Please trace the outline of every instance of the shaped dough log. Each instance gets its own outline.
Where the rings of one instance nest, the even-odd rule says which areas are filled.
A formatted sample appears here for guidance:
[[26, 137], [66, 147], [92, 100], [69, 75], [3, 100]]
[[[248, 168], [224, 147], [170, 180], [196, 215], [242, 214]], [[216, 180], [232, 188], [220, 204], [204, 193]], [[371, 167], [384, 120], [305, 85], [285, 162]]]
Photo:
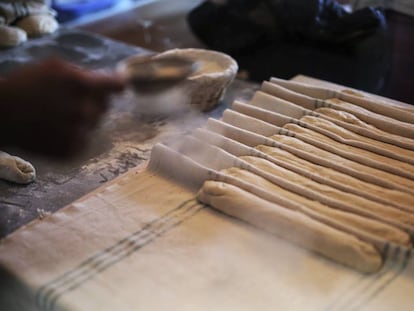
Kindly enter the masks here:
[[[304, 142], [296, 138], [283, 135], [276, 135], [269, 137], [278, 142], [308, 153], [317, 156], [322, 159], [327, 160], [335, 164], [335, 170], [342, 171], [341, 168], [346, 168], [354, 170], [356, 172], [363, 172], [391, 183], [395, 184], [394, 190], [396, 189], [411, 193], [414, 193], [414, 181], [409, 179], [374, 168], [364, 165], [354, 161], [350, 160]], [[370, 182], [374, 182], [378, 184], [375, 180], [364, 180]], [[355, 177], [362, 178], [357, 176]]]
[[4, 152], [0, 152], [0, 179], [2, 179], [13, 182], [23, 184], [27, 184], [34, 181], [36, 176], [35, 170], [33, 166], [28, 162], [18, 157], [10, 155]]
[[294, 133], [302, 140], [313, 140], [312, 144], [324, 144], [322, 148], [326, 150], [362, 164], [368, 166], [386, 171], [390, 173], [414, 180], [414, 165], [383, 156], [370, 151], [340, 143], [324, 135], [309, 129], [304, 128], [295, 124], [289, 123], [282, 127]]
[[396, 134], [405, 137], [410, 138], [414, 137], [414, 124], [397, 120], [388, 116], [377, 113], [364, 108], [354, 104], [341, 100], [337, 98], [326, 99], [325, 102], [328, 105], [332, 104], [333, 109], [342, 110], [350, 113], [357, 117], [361, 120], [366, 122], [376, 127], [388, 132], [392, 134]]
[[318, 114], [329, 118], [335, 120], [351, 125], [364, 130], [363, 132], [367, 132], [371, 134], [369, 137], [373, 137], [392, 144], [398, 146], [409, 149], [410, 150], [414, 150], [414, 139], [412, 139], [398, 135], [389, 133], [373, 126], [359, 119], [349, 112], [338, 110], [331, 108], [323, 107], [315, 110]]
[[394, 206], [409, 212], [414, 213], [414, 195], [400, 191], [383, 187], [363, 181], [359, 179], [332, 169], [310, 162], [295, 155], [279, 148], [263, 145], [259, 145], [254, 148], [273, 158], [295, 166], [307, 172], [305, 176], [322, 183], [328, 184], [344, 191], [348, 191], [365, 198], [390, 205]]
[[357, 134], [323, 118], [312, 116], [303, 116], [300, 120], [308, 124], [316, 126], [317, 128], [339, 137], [340, 142], [364, 149], [402, 161], [413, 164], [414, 162], [414, 151], [403, 148], [387, 143], [386, 143], [370, 138]]
[[206, 181], [198, 194], [198, 199], [202, 202], [207, 204], [224, 213], [245, 221], [266, 231], [297, 244], [309, 250], [313, 251], [329, 258], [337, 262], [353, 268], [361, 272], [368, 273], [372, 273], [378, 271], [382, 264], [382, 259], [378, 251], [370, 244], [362, 241], [351, 235], [328, 226], [318, 221], [312, 219], [302, 213], [286, 209], [258, 197], [237, 187], [220, 182], [210, 181]]
[[372, 219], [368, 217], [352, 213], [352, 212], [335, 209], [314, 200], [308, 199], [298, 194], [291, 192], [276, 185], [264, 178], [248, 171], [243, 169], [233, 167], [222, 171], [225, 174], [236, 178], [261, 188], [268, 193], [273, 194], [273, 200], [270, 196], [265, 199], [279, 205], [279, 197], [294, 203], [293, 209], [299, 210], [304, 213], [308, 213], [309, 210], [340, 223], [349, 228], [354, 228], [363, 234], [374, 236], [383, 240], [393, 242], [400, 245], [410, 245], [410, 238], [408, 234], [395, 226], [386, 223], [387, 221], [395, 223], [395, 217], [379, 216], [372, 212], [366, 212], [379, 218], [387, 218], [382, 221], [378, 219]]
[[[414, 234], [414, 215], [389, 205], [380, 203], [346, 192], [337, 189], [333, 187], [316, 182], [308, 178], [278, 166], [267, 160], [258, 157], [250, 156], [242, 156], [240, 158], [259, 169], [264, 173], [269, 173], [270, 177], [255, 172], [255, 174], [260, 175], [270, 182], [269, 187], [277, 184], [288, 190], [295, 192], [302, 197], [306, 197], [311, 200], [315, 200], [333, 208], [343, 210], [368, 217], [374, 214], [376, 219], [386, 223], [390, 223], [396, 226], [400, 225], [406, 225]], [[293, 189], [288, 187], [288, 183], [293, 183], [296, 187]], [[287, 181], [286, 186], [277, 181]], [[273, 175], [276, 179], [272, 180]]]

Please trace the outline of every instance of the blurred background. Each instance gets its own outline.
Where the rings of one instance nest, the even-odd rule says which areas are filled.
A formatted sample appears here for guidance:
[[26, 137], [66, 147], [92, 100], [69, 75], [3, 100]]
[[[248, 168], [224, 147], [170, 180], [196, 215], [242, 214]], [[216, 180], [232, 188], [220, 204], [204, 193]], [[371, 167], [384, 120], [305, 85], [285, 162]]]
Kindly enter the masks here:
[[[298, 74], [303, 74], [349, 86], [409, 103], [414, 104], [414, 60], [411, 55], [414, 51], [414, 1], [400, 0], [319, 1], [305, 0], [267, 0], [263, 1], [249, 0], [102, 0], [78, 1], [62, 0], [53, 2], [54, 7], [59, 13], [60, 22], [67, 27], [75, 27], [155, 51], [163, 51], [174, 48], [201, 47], [224, 51], [236, 58], [241, 68], [239, 78], [260, 82], [272, 76], [288, 79]], [[358, 13], [350, 17], [343, 12]], [[368, 12], [369, 5], [377, 10]]]

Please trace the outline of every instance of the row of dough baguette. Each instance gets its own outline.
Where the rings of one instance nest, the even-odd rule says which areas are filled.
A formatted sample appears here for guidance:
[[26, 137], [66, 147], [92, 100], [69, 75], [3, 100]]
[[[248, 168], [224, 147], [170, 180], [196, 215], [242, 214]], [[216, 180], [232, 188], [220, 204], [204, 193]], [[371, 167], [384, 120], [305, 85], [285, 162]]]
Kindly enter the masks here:
[[[290, 137], [293, 133], [281, 131], [281, 129], [264, 122], [227, 110], [224, 114], [223, 120], [231, 124], [247, 129], [252, 129], [257, 132], [269, 135], [275, 132], [281, 133], [285, 135], [274, 135], [270, 138], [277, 141], [315, 154], [327, 159], [332, 159], [332, 161], [356, 169], [373, 173], [373, 175], [384, 174], [381, 170], [376, 170], [343, 158], [334, 153], [330, 153], [313, 145], [304, 143], [303, 141]], [[393, 174], [385, 173], [385, 177], [398, 184], [391, 187], [399, 189], [408, 191], [408, 193], [412, 192], [414, 184], [412, 180]], [[234, 109], [245, 112], [260, 118], [271, 119], [271, 112], [263, 113], [254, 107], [250, 107], [236, 102], [233, 106]], [[337, 148], [336, 151], [349, 148], [349, 146], [339, 143], [316, 132], [308, 133], [308, 137], [317, 137], [319, 141], [327, 141], [330, 145], [334, 144]], [[372, 159], [379, 159], [375, 153], [365, 153], [366, 161], [360, 161], [366, 164], [376, 167], [372, 164]], [[392, 161], [396, 168], [413, 169], [412, 165], [398, 161]], [[406, 210], [412, 210], [413, 199], [409, 198], [402, 204]], [[349, 196], [343, 198], [344, 203], [346, 202], [354, 204], [359, 204], [358, 199], [353, 199]], [[294, 125], [297, 132], [309, 131], [307, 129]], [[385, 202], [388, 198], [389, 205], [395, 205], [391, 200], [392, 197], [385, 197]], [[360, 149], [352, 147], [355, 154], [362, 151]], [[284, 127], [288, 127], [294, 124], [287, 123]], [[391, 159], [384, 158], [384, 164]], [[335, 204], [330, 204], [338, 208], [339, 206]], [[401, 221], [406, 222], [402, 219], [406, 216], [402, 216]], [[384, 149], [389, 146], [383, 146]], [[359, 205], [363, 207], [364, 203]], [[333, 125], [334, 129], [337, 126]]]
[[[223, 120], [234, 127], [239, 128], [271, 138], [271, 140], [282, 143], [282, 148], [288, 150], [287, 145], [303, 152], [301, 153], [308, 153], [303, 157], [307, 158], [314, 157], [319, 158], [311, 160], [323, 165], [327, 166], [370, 182], [374, 181], [380, 185], [400, 190], [414, 194], [414, 181], [406, 176], [398, 175], [402, 168], [389, 166], [384, 158], [384, 163], [379, 163], [369, 157], [364, 158], [359, 156], [355, 157], [351, 154], [344, 152], [340, 155], [333, 152], [342, 150], [339, 148], [333, 148], [326, 143], [316, 141], [316, 139], [307, 139], [283, 128], [279, 128], [261, 120], [230, 110], [226, 110], [223, 115]], [[406, 166], [410, 164], [397, 162]], [[214, 120], [209, 122], [214, 125]]]
[[292, 123], [286, 123], [283, 127], [279, 127], [267, 122], [237, 112], [233, 110], [226, 110], [223, 116], [223, 120], [228, 123], [238, 127], [243, 126], [250, 130], [263, 135], [268, 136], [279, 134], [291, 137], [296, 137], [304, 142], [337, 155], [353, 161], [409, 179], [414, 180], [414, 165], [380, 155], [374, 152], [351, 146], [336, 141], [322, 134]]
[[250, 137], [250, 142], [257, 147], [251, 148], [236, 141], [203, 129], [199, 129], [195, 131], [195, 135], [210, 144], [215, 145], [237, 156], [254, 155], [266, 159], [279, 166], [323, 184], [329, 185], [340, 190], [350, 193], [381, 203], [387, 204], [409, 212], [414, 212], [414, 208], [413, 204], [414, 198], [412, 194], [388, 188], [373, 184], [324, 166], [312, 162], [283, 149], [280, 144], [275, 147], [274, 141], [261, 136], [228, 126], [222, 123], [214, 123], [212, 127], [210, 122], [209, 124], [212, 130], [232, 137], [237, 136], [247, 139]]
[[[327, 108], [321, 113], [316, 113], [270, 95], [258, 92], [252, 102], [255, 107], [237, 103], [232, 108], [242, 113], [226, 111], [222, 121], [209, 120], [206, 130], [199, 130], [194, 133], [195, 138], [187, 138], [179, 150], [178, 156], [186, 159], [183, 163], [194, 162], [185, 175], [191, 179], [190, 171], [204, 171], [198, 181], [209, 179], [200, 190], [198, 199], [228, 214], [250, 223], [363, 272], [374, 272], [381, 267], [381, 258], [390, 243], [410, 247], [410, 235], [414, 234], [412, 155], [414, 145], [411, 138], [398, 136], [395, 132], [402, 131], [407, 134], [407, 127], [398, 125], [389, 135], [383, 135], [383, 131], [363, 122], [348, 112]], [[390, 157], [394, 162], [395, 166], [389, 164]], [[276, 104], [277, 109], [268, 109]], [[378, 140], [378, 135], [386, 138]]]
[[[217, 198], [215, 192], [207, 191], [205, 187], [212, 189], [224, 186], [220, 183], [216, 184], [212, 182], [203, 186], [199, 196], [201, 201], [221, 211], [246, 221], [261, 228], [298, 243], [306, 248], [320, 253], [338, 262], [345, 264], [363, 272], [374, 272], [379, 268], [378, 261], [381, 252], [385, 249], [388, 242], [396, 243], [401, 245], [410, 246], [410, 239], [408, 234], [404, 231], [380, 221], [374, 220], [368, 217], [335, 209], [308, 198], [279, 186], [260, 176], [280, 169], [269, 161], [257, 157], [243, 156], [241, 160], [257, 164], [249, 166], [239, 162], [237, 167], [232, 167], [221, 171], [227, 178], [220, 178], [228, 182], [229, 176], [233, 177], [232, 183], [239, 187], [231, 191], [238, 191], [237, 197], [227, 193], [223, 196], [227, 198], [223, 201], [223, 197]], [[309, 240], [304, 237], [292, 236], [293, 232], [302, 229], [298, 229], [306, 219], [306, 226], [303, 231], [316, 230]], [[286, 231], [280, 229], [284, 222], [285, 211], [280, 211], [281, 208], [294, 210], [289, 219], [292, 227]], [[267, 225], [260, 221], [263, 209], [268, 213], [269, 202], [273, 204], [273, 216], [267, 220]], [[229, 163], [217, 155], [212, 158], [211, 154], [204, 159], [214, 159], [221, 163]], [[341, 232], [342, 240], [337, 246], [335, 241], [338, 236], [337, 230]], [[207, 141], [206, 135], [199, 132], [203, 141]], [[193, 159], [198, 157], [190, 152], [189, 156]], [[202, 142], [195, 150], [202, 150]], [[243, 194], [249, 198], [249, 204], [245, 200]], [[372, 251], [371, 246], [375, 246], [376, 253]], [[217, 175], [210, 178], [220, 180]], [[254, 213], [256, 217], [251, 218], [250, 213]], [[351, 261], [347, 256], [353, 253]], [[328, 243], [334, 243], [335, 247], [329, 246]], [[270, 223], [274, 228], [269, 230]], [[240, 179], [244, 182], [240, 186]], [[356, 243], [354, 239], [361, 239]], [[257, 170], [257, 166], [263, 167]], [[250, 171], [256, 171], [257, 175]], [[267, 201], [263, 207], [263, 201]], [[304, 214], [299, 216], [298, 212]], [[248, 169], [242, 169], [240, 166]]]
[[[273, 77], [270, 80], [271, 83], [276, 84], [283, 87], [300, 94], [315, 99], [322, 100], [326, 100], [334, 98], [345, 101], [350, 104], [350, 107], [361, 108], [405, 122], [410, 123], [414, 123], [414, 106], [400, 102], [396, 102], [391, 100], [368, 94], [365, 94], [361, 92], [348, 89], [340, 90], [335, 90], [332, 88], [328, 88], [312, 85], [291, 80], [285, 80]], [[341, 89], [343, 87], [338, 86], [337, 89]]]
[[[183, 143], [183, 147], [179, 148], [179, 153], [185, 155], [211, 170], [208, 179], [217, 181], [218, 183], [209, 182], [212, 188], [221, 187], [221, 182], [235, 186], [233, 193], [225, 193], [226, 200], [222, 201], [223, 195], [218, 198], [214, 191], [205, 191], [207, 183], [200, 192], [199, 199], [221, 211], [229, 214], [299, 244], [306, 248], [317, 252], [340, 263], [350, 266], [362, 272], [375, 272], [381, 267], [381, 258], [380, 251], [384, 251], [389, 241], [393, 241], [399, 244], [409, 245], [409, 236], [404, 232], [391, 226], [357, 215], [336, 210], [309, 200], [307, 207], [302, 203], [307, 200], [291, 193], [289, 197], [285, 197], [286, 191], [279, 193], [275, 192], [275, 185], [261, 177], [246, 170], [231, 166], [237, 162], [239, 166], [248, 166], [218, 148], [212, 148], [200, 141], [196, 142], [192, 139], [186, 139]], [[194, 168], [186, 168], [180, 165], [180, 170], [195, 172]], [[268, 220], [267, 224], [260, 221], [262, 217]], [[305, 235], [293, 235], [302, 231]], [[244, 199], [245, 194], [250, 201]], [[220, 174], [216, 171], [221, 168]], [[248, 216], [252, 213], [257, 216]], [[257, 186], [260, 179], [261, 185]], [[205, 133], [199, 137], [205, 137]], [[234, 212], [229, 213], [229, 209]]]
[[[378, 271], [382, 265], [382, 260], [381, 252], [386, 252], [389, 243], [374, 236], [361, 232], [356, 229], [329, 218], [316, 214], [311, 217], [298, 210], [290, 209], [273, 202], [266, 197], [267, 192], [262, 193], [260, 188], [233, 177], [217, 171], [205, 166], [197, 160], [183, 154], [164, 145], [158, 144], [153, 149], [150, 164], [151, 169], [167, 177], [196, 188], [203, 185], [198, 195], [199, 200], [222, 212], [290, 241], [302, 246], [307, 249], [362, 272], [367, 273]], [[278, 200], [283, 198], [273, 195], [273, 200]]]
[[274, 78], [269, 82], [264, 82], [262, 86], [263, 91], [275, 96], [299, 105], [307, 109], [313, 110], [322, 107], [334, 108], [335, 110], [349, 112], [359, 119], [368, 123], [384, 131], [404, 137], [410, 138], [414, 138], [414, 113], [408, 109], [403, 109], [386, 105], [374, 104], [369, 107], [363, 107], [361, 102], [357, 104], [345, 101], [339, 98], [321, 99], [310, 96], [308, 91], [311, 87], [299, 84], [295, 82], [279, 80]]
[[[393, 152], [397, 155], [396, 158], [402, 160], [402, 163], [397, 162], [393, 163], [403, 166], [405, 165], [404, 160], [411, 164], [410, 159], [410, 150], [404, 149], [400, 147], [389, 144], [384, 144], [368, 138], [359, 135], [341, 128], [334, 124], [329, 121], [324, 122], [325, 120], [321, 122], [319, 118], [312, 118], [306, 117], [301, 120], [305, 122], [305, 126], [299, 122], [297, 123], [303, 127], [298, 129], [297, 132], [305, 132], [303, 129], [304, 126], [306, 130], [306, 123], [312, 123], [318, 125], [320, 125], [322, 129], [330, 131], [332, 130], [335, 134], [339, 134], [340, 139], [336, 139], [338, 140], [343, 139], [347, 139], [352, 138], [357, 140], [355, 141], [367, 143], [368, 146], [373, 145], [375, 151], [380, 154], [391, 155], [386, 152]], [[257, 164], [259, 162], [258, 166], [262, 165], [267, 170], [277, 174], [284, 170], [279, 168], [275, 170], [271, 170], [271, 164], [263, 162], [267, 160], [251, 157], [242, 157], [244, 159]], [[391, 192], [391, 198], [393, 193], [398, 193], [400, 196], [405, 197], [405, 208], [412, 211], [411, 207], [413, 202], [413, 196], [408, 193], [403, 192], [385, 188], [382, 189]], [[236, 170], [236, 176], [244, 176], [249, 180], [254, 180], [256, 184], [260, 184], [264, 187], [263, 181], [261, 182], [257, 180], [257, 176], [255, 177], [250, 173], [243, 172]], [[258, 149], [266, 150], [268, 153], [275, 154], [280, 153], [281, 149], [276, 148], [263, 145], [261, 146], [257, 146]], [[351, 176], [346, 175], [339, 173], [341, 175], [353, 183], [355, 190], [362, 183], [366, 183], [355, 178]], [[312, 134], [320, 139], [325, 140], [325, 142], [332, 142], [322, 135], [318, 133], [320, 131], [315, 131], [309, 135], [309, 131], [307, 137], [312, 138], [311, 134]], [[233, 109], [238, 110], [242, 112], [246, 112], [245, 109], [249, 110], [249, 107], [247, 107], [241, 103], [235, 104], [239, 106], [235, 108], [233, 104]], [[294, 182], [301, 182], [307, 186], [314, 186], [317, 184], [312, 184], [310, 185], [302, 180], [293, 178]], [[370, 189], [375, 191], [381, 190], [379, 186], [368, 184]], [[331, 172], [330, 176], [336, 176], [335, 172], [328, 168], [323, 168], [326, 170], [330, 170]], [[403, 157], [399, 158], [398, 156], [402, 153], [408, 156], [405, 160]], [[285, 138], [290, 139], [289, 133], [283, 132]], [[345, 201], [352, 202], [357, 204], [359, 202], [351, 201], [349, 197], [344, 199]], [[242, 124], [251, 124], [245, 120], [240, 120]], [[406, 180], [408, 185], [407, 189], [411, 189], [409, 187], [411, 182], [410, 180]], [[201, 197], [207, 196], [203, 190], [199, 193], [202, 193]], [[374, 158], [379, 158], [374, 154], [368, 154]], [[400, 220], [405, 221], [404, 216], [408, 216], [403, 214]], [[361, 152], [358, 148], [351, 151], [357, 152]], [[286, 193], [280, 192], [280, 189], [278, 189], [277, 192], [286, 195]], [[288, 125], [288, 127], [293, 125], [285, 121]], [[225, 113], [223, 120], [227, 121], [226, 120], [226, 115]], [[389, 201], [390, 205], [396, 205], [392, 203], [394, 202], [390, 202]], [[367, 146], [362, 146], [363, 149], [370, 149], [368, 148], [363, 148]], [[294, 130], [298, 125], [296, 124], [292, 124], [295, 125]], [[407, 168], [411, 169], [413, 167], [407, 166]], [[308, 164], [317, 165], [312, 163], [308, 162]], [[340, 141], [340, 143], [344, 144], [344, 141]], [[375, 147], [379, 147], [379, 149], [375, 150]], [[388, 158], [383, 158], [383, 160], [388, 160]], [[409, 219], [413, 215], [408, 215]], [[236, 122], [235, 126], [236, 125], [241, 125]], [[213, 187], [211, 183], [209, 188]], [[337, 145], [338, 147], [342, 147], [341, 145]], [[367, 195], [372, 198], [374, 196]], [[389, 209], [386, 213], [390, 213]], [[352, 140], [350, 144], [351, 145], [353, 144]], [[338, 196], [338, 193], [333, 194]], [[253, 114], [256, 118], [258, 116]], [[280, 116], [278, 116], [279, 120], [280, 122]], [[330, 134], [329, 132], [323, 134]], [[303, 165], [303, 159], [301, 159], [302, 163]], [[265, 114], [264, 116], [270, 116]], [[389, 199], [389, 196], [385, 197]], [[395, 172], [394, 170], [390, 172]], [[220, 185], [215, 185], [218, 187]], [[282, 118], [282, 122], [284, 121]], [[385, 163], [388, 161], [384, 161]], [[320, 188], [319, 186], [319, 190], [321, 190]], [[321, 178], [318, 179], [321, 180]], [[279, 125], [281, 124], [276, 124]], [[261, 128], [263, 127], [258, 127]], [[397, 177], [398, 180], [398, 176]]]
[[338, 125], [355, 133], [380, 141], [388, 143], [405, 148], [410, 150], [414, 150], [414, 136], [405, 137], [398, 134], [389, 132], [386, 126], [382, 126], [381, 121], [377, 127], [358, 118], [353, 114], [346, 111], [334, 109], [330, 107], [319, 107], [317, 99], [305, 98], [305, 102], [301, 101], [304, 95], [295, 93], [277, 85], [268, 82], [264, 82], [261, 91], [256, 92], [251, 103], [260, 105], [260, 107], [273, 112], [278, 112], [289, 117], [297, 119], [309, 115], [319, 117], [330, 121]]
[[[413, 232], [413, 211], [409, 212], [398, 208], [390, 204], [382, 204], [351, 193], [342, 191], [328, 185], [321, 179], [322, 183], [314, 181], [310, 178], [286, 169], [281, 165], [274, 164], [281, 162], [274, 159], [271, 155], [277, 152], [277, 148], [264, 146], [260, 146], [253, 152], [239, 147], [235, 141], [231, 146], [232, 141], [223, 137], [214, 138], [213, 133], [208, 135], [202, 131], [196, 131], [195, 135], [199, 135], [203, 142], [208, 142], [219, 146], [228, 151], [240, 157], [224, 161], [222, 157], [215, 157], [216, 161], [222, 160], [224, 164], [230, 162], [261, 177], [255, 177], [251, 175], [247, 178], [256, 185], [261, 185], [261, 188], [267, 190], [271, 193], [275, 192], [284, 198], [290, 199], [306, 207], [313, 209], [319, 209], [325, 205], [335, 208], [338, 212], [340, 210], [375, 219], [402, 229], [412, 234]], [[408, 201], [414, 202], [414, 197], [408, 194], [392, 191], [391, 192], [404, 198]], [[198, 158], [198, 151], [203, 150], [202, 144], [196, 148], [197, 152], [188, 154], [193, 158]], [[242, 179], [250, 173], [244, 173], [240, 170], [236, 170]], [[407, 241], [390, 239], [396, 243], [406, 244]], [[263, 177], [273, 184], [273, 188], [269, 187], [269, 183], [262, 182]], [[269, 152], [268, 154], [258, 151], [261, 149]], [[352, 186], [357, 187], [361, 185], [357, 183]], [[247, 154], [255, 154], [251, 157]], [[380, 188], [376, 187], [380, 190], [388, 190]], [[367, 226], [365, 229], [369, 230]]]
[[[245, 104], [237, 101], [233, 103], [233, 110], [254, 117], [282, 128], [285, 124], [290, 124], [311, 130], [319, 135], [323, 135], [339, 143], [351, 146], [356, 147], [382, 155], [388, 158], [399, 160], [406, 163], [414, 164], [414, 151], [391, 144], [376, 140], [353, 132], [329, 120], [317, 116], [311, 115], [300, 116], [299, 119], [281, 114], [274, 111], [279, 108], [278, 99], [270, 95], [258, 92], [250, 104]], [[331, 111], [336, 111], [331, 108], [320, 108], [332, 115]], [[273, 110], [269, 111], [269, 107], [275, 106]]]

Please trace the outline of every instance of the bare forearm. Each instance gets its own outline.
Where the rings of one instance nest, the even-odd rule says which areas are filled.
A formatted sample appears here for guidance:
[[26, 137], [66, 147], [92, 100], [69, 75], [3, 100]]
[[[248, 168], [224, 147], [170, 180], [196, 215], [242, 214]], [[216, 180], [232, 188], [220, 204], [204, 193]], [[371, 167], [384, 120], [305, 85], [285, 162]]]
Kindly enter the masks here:
[[49, 60], [41, 63], [29, 65], [11, 74], [5, 79], [0, 79], [0, 147], [11, 144], [25, 148], [45, 153], [56, 154], [75, 151], [83, 144], [92, 127], [97, 124], [100, 118], [107, 108], [107, 101], [110, 94], [121, 91], [124, 87], [125, 83], [121, 78], [113, 76], [107, 76], [75, 67], [65, 62], [54, 60]]

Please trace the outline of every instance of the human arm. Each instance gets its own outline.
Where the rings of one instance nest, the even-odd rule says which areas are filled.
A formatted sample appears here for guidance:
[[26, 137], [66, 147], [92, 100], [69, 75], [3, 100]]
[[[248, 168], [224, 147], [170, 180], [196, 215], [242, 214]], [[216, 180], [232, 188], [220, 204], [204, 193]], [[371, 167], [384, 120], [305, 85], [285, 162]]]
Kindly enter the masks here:
[[14, 72], [8, 76], [0, 80], [0, 146], [12, 145], [38, 152], [56, 155], [72, 154], [85, 144], [88, 134], [95, 127], [106, 110], [109, 97], [112, 93], [121, 91], [126, 83], [119, 77], [106, 75], [81, 69], [62, 61], [56, 60], [48, 60], [37, 64], [32, 64]]

